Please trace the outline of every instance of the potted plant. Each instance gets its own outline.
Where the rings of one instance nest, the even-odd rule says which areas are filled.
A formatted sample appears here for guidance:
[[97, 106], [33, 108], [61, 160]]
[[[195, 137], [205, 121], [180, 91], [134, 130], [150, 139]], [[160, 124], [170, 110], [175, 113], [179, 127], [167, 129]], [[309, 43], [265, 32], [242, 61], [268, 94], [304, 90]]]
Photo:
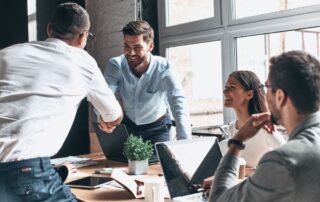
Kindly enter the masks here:
[[153, 152], [153, 146], [150, 141], [143, 141], [142, 137], [136, 136], [135, 136], [131, 134], [127, 139], [124, 144], [123, 155], [128, 159], [129, 169], [129, 174], [136, 174], [134, 175], [142, 174], [146, 173], [148, 169], [148, 160], [151, 156]]

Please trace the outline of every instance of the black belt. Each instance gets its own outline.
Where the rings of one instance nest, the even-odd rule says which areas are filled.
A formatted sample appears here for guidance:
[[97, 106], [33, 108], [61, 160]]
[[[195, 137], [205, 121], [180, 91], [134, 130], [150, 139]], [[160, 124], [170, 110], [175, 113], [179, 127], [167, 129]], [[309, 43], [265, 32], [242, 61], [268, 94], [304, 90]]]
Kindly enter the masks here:
[[[162, 123], [163, 123], [163, 122], [169, 114], [167, 113], [166, 113], [155, 121], [147, 124], [144, 124], [138, 125], [128, 117], [125, 115], [123, 119], [123, 123], [135, 128], [151, 128]], [[167, 123], [170, 124], [170, 123], [171, 122]]]

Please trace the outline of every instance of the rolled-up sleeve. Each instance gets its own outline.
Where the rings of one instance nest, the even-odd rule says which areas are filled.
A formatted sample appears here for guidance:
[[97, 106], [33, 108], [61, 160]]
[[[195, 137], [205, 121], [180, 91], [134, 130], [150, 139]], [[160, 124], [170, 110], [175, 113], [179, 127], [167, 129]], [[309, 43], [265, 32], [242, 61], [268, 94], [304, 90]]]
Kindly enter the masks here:
[[191, 126], [189, 116], [189, 111], [187, 105], [186, 98], [182, 89], [182, 87], [175, 75], [175, 74], [172, 69], [173, 68], [169, 66], [169, 68], [164, 73], [162, 76], [162, 86], [166, 92], [166, 95], [168, 99], [173, 116], [176, 122], [176, 131], [177, 139], [191, 139]]
[[237, 184], [237, 175], [239, 163], [235, 156], [227, 154], [222, 161], [215, 175], [215, 177], [210, 194], [209, 202], [246, 202], [269, 201], [274, 201], [281, 202], [290, 201], [294, 192], [294, 184], [289, 167], [281, 157], [280, 154], [273, 152], [274, 153], [269, 152], [260, 162], [254, 175], [253, 175], [246, 180], [239, 184]]
[[119, 85], [119, 84], [121, 77], [120, 66], [119, 61], [116, 61], [116, 59], [110, 59], [108, 63], [106, 68], [104, 72], [104, 77], [112, 91], [115, 93]]
[[120, 117], [122, 114], [122, 110], [120, 105], [116, 99], [113, 92], [112, 91], [108, 86], [101, 72], [96, 71], [91, 82], [89, 92], [87, 96], [87, 100], [92, 103], [95, 108], [105, 122], [108, 122], [113, 121]]

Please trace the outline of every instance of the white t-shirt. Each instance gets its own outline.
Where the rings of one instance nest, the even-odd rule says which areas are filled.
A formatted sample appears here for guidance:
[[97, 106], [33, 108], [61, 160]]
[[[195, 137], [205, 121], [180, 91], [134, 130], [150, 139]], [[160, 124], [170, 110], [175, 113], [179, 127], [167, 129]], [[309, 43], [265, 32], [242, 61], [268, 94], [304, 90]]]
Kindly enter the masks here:
[[[283, 136], [277, 131], [276, 130], [273, 134], [269, 134], [266, 130], [262, 129], [260, 129], [260, 130], [256, 135], [245, 142], [246, 147], [245, 148], [245, 149], [241, 151], [241, 157], [245, 159], [246, 161], [247, 166], [254, 167], [256, 167], [258, 163], [261, 158], [265, 153], [274, 149], [280, 146], [285, 143], [285, 140]], [[229, 133], [231, 139], [238, 131], [235, 126], [236, 121], [232, 122], [231, 121], [229, 128]]]
[[121, 113], [121, 108], [107, 84], [103, 76], [94, 59], [85, 51], [79, 48], [73, 47], [60, 40], [50, 38], [45, 41], [19, 44], [0, 50], [0, 162], [4, 162], [38, 157], [51, 156], [57, 153], [65, 140], [67, 136], [72, 124], [79, 105], [82, 99], [86, 97], [100, 113], [102, 117], [105, 121], [112, 121], [118, 118]]

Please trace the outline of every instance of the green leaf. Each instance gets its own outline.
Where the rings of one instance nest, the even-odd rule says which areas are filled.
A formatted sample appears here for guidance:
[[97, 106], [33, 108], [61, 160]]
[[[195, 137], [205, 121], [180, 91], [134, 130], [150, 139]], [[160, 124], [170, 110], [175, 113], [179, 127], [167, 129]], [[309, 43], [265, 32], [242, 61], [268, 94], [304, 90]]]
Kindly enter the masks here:
[[149, 141], [143, 141], [143, 138], [139, 136], [135, 136], [131, 134], [127, 139], [124, 144], [123, 154], [127, 159], [132, 160], [142, 160], [149, 159], [151, 156], [153, 152], [153, 146], [151, 142]]

